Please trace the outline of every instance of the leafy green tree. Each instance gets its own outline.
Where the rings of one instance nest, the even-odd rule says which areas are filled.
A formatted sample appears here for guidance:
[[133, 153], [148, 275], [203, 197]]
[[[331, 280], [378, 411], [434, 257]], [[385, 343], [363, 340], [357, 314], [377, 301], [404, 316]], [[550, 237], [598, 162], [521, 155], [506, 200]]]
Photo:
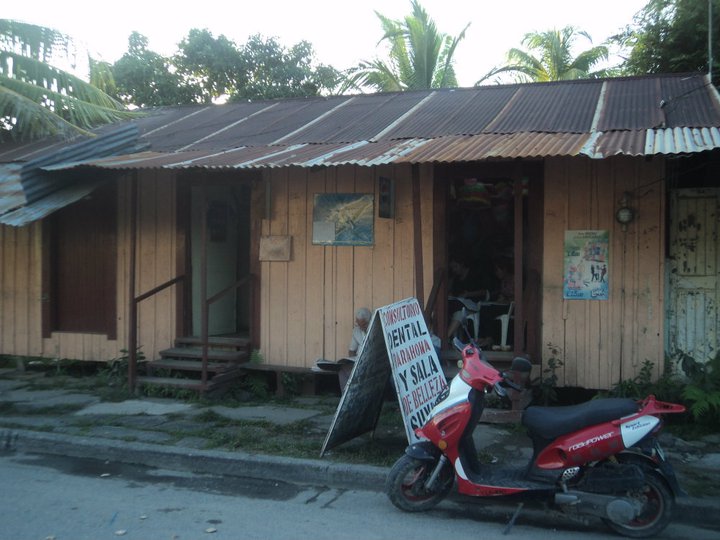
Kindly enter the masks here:
[[[712, 13], [713, 40], [716, 45], [720, 33], [720, 0], [650, 0], [643, 10], [635, 17], [632, 25], [627, 26], [623, 32], [612, 39], [630, 50], [629, 55], [622, 67], [625, 74], [636, 75], [659, 73], [708, 72], [709, 51], [708, 46], [709, 18], [710, 6]], [[713, 50], [713, 83], [720, 85], [720, 51]]]
[[324, 93], [331, 93], [337, 85], [339, 74], [334, 68], [322, 65], [314, 66], [314, 53], [311, 45], [304, 40], [287, 50], [273, 38], [266, 39], [258, 35], [253, 36], [241, 48], [223, 35], [215, 38], [209, 30], [192, 29], [179, 45], [177, 53], [169, 59], [147, 49], [147, 38], [134, 32], [130, 37], [128, 52], [112, 67], [122, 100], [140, 107], [194, 103], [208, 103], [224, 99], [231, 101], [315, 96]]
[[209, 102], [224, 95], [233, 95], [237, 93], [237, 89], [244, 86], [246, 78], [245, 71], [246, 67], [242, 54], [235, 44], [223, 35], [215, 38], [209, 30], [191, 29], [187, 37], [183, 39], [179, 45], [179, 51], [173, 59], [173, 63], [179, 76], [201, 91], [202, 101]]
[[453, 87], [458, 86], [453, 64], [453, 57], [457, 46], [464, 37], [469, 24], [455, 37], [439, 32], [434, 22], [417, 0], [411, 0], [412, 13], [400, 21], [392, 20], [376, 12], [382, 26], [384, 34], [379, 43], [386, 42], [389, 46], [388, 58], [361, 62], [358, 66], [350, 69], [346, 75], [346, 88], [369, 87], [379, 91], [398, 91]]
[[128, 117], [130, 113], [118, 102], [99, 89], [68, 70], [76, 69], [79, 60], [89, 64], [89, 56], [78, 49], [71, 38], [53, 29], [7, 19], [0, 19], [0, 140], [28, 140], [53, 135], [70, 136], [80, 133], [89, 134], [88, 130], [96, 126]]
[[199, 85], [194, 85], [186, 78], [180, 75], [170, 60], [155, 52], [148, 49], [148, 39], [138, 32], [134, 32], [129, 36], [127, 52], [117, 61], [112, 65], [112, 72], [117, 88], [117, 95], [122, 102], [138, 107], [164, 106], [202, 102], [210, 102], [210, 97], [204, 95]]
[[475, 84], [478, 85], [499, 75], [508, 73], [514, 76], [516, 82], [543, 82], [602, 77], [608, 75], [606, 70], [592, 71], [600, 62], [608, 59], [608, 48], [604, 45], [592, 47], [573, 57], [571, 48], [577, 37], [584, 37], [592, 44], [592, 40], [588, 34], [571, 26], [567, 26], [560, 30], [555, 29], [542, 32], [532, 32], [525, 35], [522, 44], [526, 50], [514, 48], [507, 52], [507, 64], [492, 70]]
[[238, 86], [230, 100], [287, 98], [298, 97], [308, 97], [332, 93], [337, 86], [340, 79], [340, 73], [333, 68], [325, 65], [313, 66], [314, 53], [311, 43], [302, 41], [287, 49], [279, 44], [276, 39], [255, 35], [250, 37], [241, 52], [245, 70], [244, 84]]

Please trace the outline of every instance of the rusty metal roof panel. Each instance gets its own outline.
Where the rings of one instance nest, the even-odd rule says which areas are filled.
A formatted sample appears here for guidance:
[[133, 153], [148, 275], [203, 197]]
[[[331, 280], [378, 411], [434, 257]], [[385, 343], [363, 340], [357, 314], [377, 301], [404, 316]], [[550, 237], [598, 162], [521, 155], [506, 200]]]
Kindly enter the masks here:
[[331, 158], [324, 160], [324, 164], [328, 166], [335, 165], [345, 165], [374, 166], [405, 162], [405, 157], [430, 142], [429, 140], [421, 139], [391, 140], [389, 139], [384, 139], [367, 144], [364, 146], [355, 145], [348, 147], [343, 151], [338, 153]]
[[662, 108], [666, 118], [665, 128], [688, 127], [717, 127], [720, 113], [720, 97], [707, 76], [694, 75], [690, 76], [661, 79], [662, 99]]
[[199, 168], [224, 169], [269, 167], [276, 166], [275, 163], [287, 163], [294, 159], [297, 154], [306, 145], [279, 145], [277, 146], [249, 147], [243, 147], [222, 152], [203, 155], [185, 160], [178, 160], [174, 163], [166, 166], [168, 168]]
[[602, 87], [602, 81], [575, 81], [563, 83], [545, 83], [525, 85], [519, 85], [518, 91], [508, 103], [506, 107], [484, 131], [498, 133], [535, 132], [586, 133], [590, 131], [598, 100]]
[[230, 150], [212, 155], [202, 155], [186, 160], [164, 165], [163, 168], [231, 168], [235, 169], [256, 168], [272, 168], [292, 166], [309, 167], [334, 166], [352, 164], [369, 166], [393, 163], [415, 148], [427, 142], [421, 140], [399, 141], [383, 140], [375, 142], [366, 141], [348, 144], [311, 144], [278, 145], [270, 147], [248, 147]]
[[603, 113], [596, 129], [603, 131], [674, 128], [679, 127], [717, 127], [720, 116], [720, 100], [717, 92], [705, 75], [694, 75], [608, 80]]
[[425, 162], [446, 163], [494, 159], [536, 158], [550, 156], [577, 155], [587, 140], [587, 134], [560, 133], [555, 134], [537, 133], [517, 133], [513, 134], [483, 134], [470, 137], [452, 136], [429, 140], [429, 141], [396, 161], [401, 162], [421, 163]]
[[209, 152], [190, 151], [186, 152], [170, 153], [156, 152], [147, 151], [137, 153], [78, 161], [45, 166], [41, 169], [48, 172], [52, 171], [65, 170], [92, 167], [113, 170], [156, 169], [160, 169], [185, 161], [207, 156]]
[[646, 138], [646, 130], [634, 130], [632, 131], [596, 132], [590, 137], [580, 153], [594, 159], [600, 159], [616, 155], [628, 155], [635, 156], [644, 155], [644, 151]]
[[216, 125], [216, 132], [181, 149], [206, 150], [210, 149], [219, 150], [247, 146], [272, 145], [284, 140], [287, 135], [301, 129], [334, 108], [348, 97], [343, 97], [300, 100], [294, 100], [267, 102], [257, 105], [263, 105], [254, 114], [226, 116], [222, 122]]
[[428, 100], [403, 122], [385, 135], [390, 138], [431, 138], [452, 135], [471, 135], [481, 133], [506, 105], [518, 90], [518, 86], [486, 86], [469, 89], [449, 89], [435, 91], [430, 99]]
[[412, 92], [354, 96], [346, 99], [342, 106], [338, 107], [321, 120], [295, 132], [282, 139], [282, 144], [309, 143], [344, 143], [374, 139], [380, 135], [384, 138], [383, 132], [410, 111], [431, 93], [426, 92]]
[[598, 131], [638, 130], [661, 127], [665, 120], [660, 104], [662, 98], [659, 80], [655, 78], [639, 78], [633, 79], [607, 80], [605, 100], [602, 106], [602, 113], [597, 126]]

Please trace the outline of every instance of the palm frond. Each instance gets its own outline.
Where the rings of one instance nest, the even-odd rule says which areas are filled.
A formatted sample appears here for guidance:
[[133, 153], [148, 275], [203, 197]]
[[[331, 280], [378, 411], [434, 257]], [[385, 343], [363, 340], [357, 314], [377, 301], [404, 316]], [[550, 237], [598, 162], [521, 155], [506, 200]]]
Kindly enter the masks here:
[[7, 87], [0, 83], [0, 140], [7, 138], [18, 140], [28, 140], [50, 136], [59, 135], [66, 137], [79, 134], [86, 135], [92, 134], [66, 121], [46, 107]]
[[348, 73], [345, 80], [350, 85], [360, 83], [371, 85], [379, 90], [388, 91], [425, 89], [458, 85], [452, 63], [457, 44], [464, 38], [466, 27], [456, 38], [451, 38], [438, 31], [435, 24], [417, 0], [411, 0], [412, 12], [400, 21], [393, 20], [377, 12], [384, 34], [377, 44], [386, 43], [389, 49], [387, 59], [383, 60], [364, 61]]
[[[96, 105], [71, 96], [51, 91], [19, 80], [0, 76], [0, 89], [3, 94], [3, 99], [0, 103], [0, 117], [15, 119], [15, 137], [26, 139], [40, 135], [63, 135], [80, 133], [89, 134], [88, 130], [103, 124], [136, 117], [139, 113]], [[36, 121], [39, 126], [33, 126]]]

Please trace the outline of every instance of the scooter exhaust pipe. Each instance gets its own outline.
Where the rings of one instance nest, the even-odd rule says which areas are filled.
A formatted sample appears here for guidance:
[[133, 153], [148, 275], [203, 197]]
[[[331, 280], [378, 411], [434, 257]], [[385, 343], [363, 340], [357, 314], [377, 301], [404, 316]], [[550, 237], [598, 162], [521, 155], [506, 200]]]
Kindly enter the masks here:
[[627, 524], [636, 518], [641, 508], [636, 508], [634, 501], [610, 495], [605, 495], [580, 492], [567, 492], [565, 493], [557, 493], [554, 498], [555, 504], [562, 507], [571, 507], [579, 514], [591, 515], [602, 518], [608, 519], [619, 524]]

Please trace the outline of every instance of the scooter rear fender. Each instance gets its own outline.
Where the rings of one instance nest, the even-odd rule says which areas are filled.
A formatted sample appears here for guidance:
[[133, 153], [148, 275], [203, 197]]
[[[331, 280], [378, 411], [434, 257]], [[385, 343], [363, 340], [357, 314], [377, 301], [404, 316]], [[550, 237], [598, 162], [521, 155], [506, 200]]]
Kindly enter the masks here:
[[407, 456], [423, 461], [436, 461], [439, 457], [441, 453], [439, 449], [430, 441], [421, 441], [410, 445], [406, 448], [405, 453]]
[[688, 495], [680, 486], [671, 463], [664, 458], [664, 454], [655, 440], [644, 441], [642, 446], [637, 448], [624, 451], [617, 455], [617, 459], [622, 462], [635, 464], [641, 467], [655, 470], [666, 482], [675, 497], [682, 497]]

